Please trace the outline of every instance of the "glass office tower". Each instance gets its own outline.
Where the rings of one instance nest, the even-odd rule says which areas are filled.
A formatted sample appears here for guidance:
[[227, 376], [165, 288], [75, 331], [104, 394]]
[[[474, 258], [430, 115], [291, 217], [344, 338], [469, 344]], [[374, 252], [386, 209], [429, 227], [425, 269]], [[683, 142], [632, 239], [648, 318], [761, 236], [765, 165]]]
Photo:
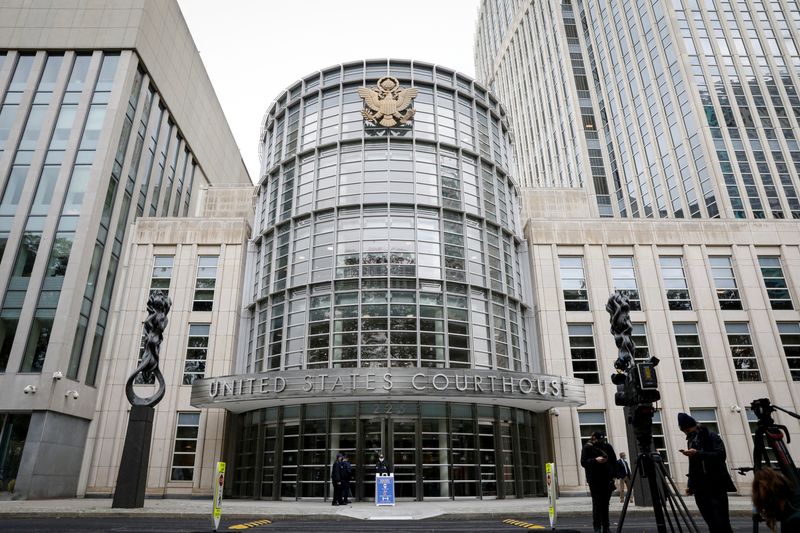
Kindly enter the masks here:
[[[528, 242], [533, 264], [538, 337], [553, 340], [544, 354], [544, 369], [562, 369], [585, 380], [588, 403], [553, 421], [561, 490], [586, 490], [577, 446], [595, 429], [606, 431], [615, 448], [636, 452], [627, 441], [624, 415], [608, 395], [613, 386], [607, 377], [617, 352], [607, 332], [606, 300], [613, 291], [623, 291], [632, 299], [631, 315], [638, 358], [658, 355], [662, 398], [654, 427], [656, 446], [679, 484], [688, 465], [678, 451], [684, 440], [675, 423], [678, 411], [688, 412], [724, 436], [731, 466], [752, 462], [754, 414], [747, 408], [753, 399], [765, 397], [797, 411], [797, 401], [800, 264], [800, 229], [797, 192], [800, 187], [800, 98], [798, 92], [800, 5], [794, 0], [567, 0], [559, 1], [483, 0], [475, 38], [477, 77], [495, 92], [506, 107], [516, 144]], [[739, 478], [741, 491], [750, 491], [746, 478]]]
[[[348, 63], [307, 76], [280, 95], [264, 117], [261, 140], [262, 172], [254, 232], [247, 346], [240, 361], [239, 376], [195, 383], [194, 406], [225, 407], [241, 415], [234, 416], [235, 454], [231, 461], [236, 496], [281, 499], [330, 497], [329, 467], [336, 452], [346, 452], [357, 466], [358, 498], [372, 498], [376, 455], [383, 450], [394, 468], [398, 498], [499, 498], [541, 494], [542, 448], [547, 446], [540, 413], [554, 403], [567, 402], [556, 390], [569, 390], [569, 401], [581, 402], [581, 381], [534, 375], [540, 368], [530, 320], [530, 271], [520, 223], [518, 189], [510, 173], [512, 154], [504, 113], [494, 97], [474, 81], [451, 70], [417, 62], [386, 60]], [[366, 121], [360, 87], [372, 88], [385, 77], [395, 78], [403, 89], [416, 89], [411, 122], [388, 127]]]
[[635, 2], [584, 0], [532, 3], [486, 0], [476, 35], [476, 64], [479, 75], [507, 105], [516, 139], [525, 139], [519, 146], [522, 185], [534, 187], [582, 187], [593, 197], [597, 215], [604, 217], [678, 218], [800, 218], [800, 203], [797, 196], [800, 149], [796, 137], [800, 108], [798, 92], [800, 7], [795, 0], [712, 1], [682, 0]]

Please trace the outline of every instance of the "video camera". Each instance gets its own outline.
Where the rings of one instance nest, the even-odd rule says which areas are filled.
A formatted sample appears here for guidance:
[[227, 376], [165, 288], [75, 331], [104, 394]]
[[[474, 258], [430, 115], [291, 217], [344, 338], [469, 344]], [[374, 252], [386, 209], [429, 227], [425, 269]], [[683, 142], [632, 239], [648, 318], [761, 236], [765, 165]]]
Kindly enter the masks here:
[[658, 389], [658, 382], [655, 368], [659, 362], [658, 357], [651, 357], [649, 361], [630, 364], [625, 370], [619, 370], [611, 376], [611, 382], [618, 386], [615, 395], [615, 404], [619, 406], [635, 406], [645, 403], [656, 402], [660, 400], [660, 393]]

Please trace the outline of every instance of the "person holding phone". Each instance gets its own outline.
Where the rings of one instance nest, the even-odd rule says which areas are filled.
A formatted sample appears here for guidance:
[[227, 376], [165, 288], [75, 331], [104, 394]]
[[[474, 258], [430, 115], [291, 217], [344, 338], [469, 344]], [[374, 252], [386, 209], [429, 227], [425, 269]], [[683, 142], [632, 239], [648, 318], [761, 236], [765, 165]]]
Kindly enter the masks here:
[[588, 443], [583, 447], [581, 455], [581, 464], [585, 470], [592, 500], [592, 514], [594, 533], [610, 533], [609, 507], [610, 499], [615, 487], [615, 477], [617, 466], [617, 459], [616, 454], [612, 446], [606, 442], [604, 433], [597, 431], [592, 434]]
[[687, 448], [678, 450], [689, 459], [687, 495], [694, 495], [697, 506], [708, 526], [711, 533], [732, 533], [729, 515], [729, 505], [727, 492], [735, 492], [736, 488], [725, 465], [726, 453], [724, 443], [718, 434], [701, 425], [692, 417], [685, 413], [679, 413], [678, 422], [680, 430], [686, 434]]

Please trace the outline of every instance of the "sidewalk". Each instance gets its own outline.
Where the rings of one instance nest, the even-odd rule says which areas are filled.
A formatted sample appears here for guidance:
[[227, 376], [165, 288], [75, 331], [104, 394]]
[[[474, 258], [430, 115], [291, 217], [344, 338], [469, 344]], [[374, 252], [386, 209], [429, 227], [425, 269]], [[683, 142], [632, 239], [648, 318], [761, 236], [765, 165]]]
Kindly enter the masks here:
[[[361, 502], [339, 507], [321, 501], [284, 501], [224, 500], [222, 508], [224, 518], [253, 520], [263, 518], [274, 520], [312, 519], [417, 520], [432, 518], [445, 519], [519, 519], [530, 518], [547, 521], [547, 498], [527, 498], [526, 499], [482, 500], [399, 501], [395, 507], [376, 507], [372, 502]], [[211, 500], [183, 499], [146, 499], [144, 509], [111, 509], [111, 499], [89, 499], [0, 501], [0, 518], [59, 517], [117, 517], [124, 516], [190, 518], [208, 518], [211, 514]], [[571, 516], [591, 513], [591, 500], [589, 496], [563, 497], [558, 500], [558, 515]], [[731, 515], [749, 516], [751, 511], [750, 497], [732, 496], [730, 500]], [[618, 514], [622, 506], [616, 498], [611, 499], [611, 515]], [[652, 513], [650, 508], [629, 506], [629, 513]], [[696, 511], [693, 498], [686, 498], [687, 508]]]

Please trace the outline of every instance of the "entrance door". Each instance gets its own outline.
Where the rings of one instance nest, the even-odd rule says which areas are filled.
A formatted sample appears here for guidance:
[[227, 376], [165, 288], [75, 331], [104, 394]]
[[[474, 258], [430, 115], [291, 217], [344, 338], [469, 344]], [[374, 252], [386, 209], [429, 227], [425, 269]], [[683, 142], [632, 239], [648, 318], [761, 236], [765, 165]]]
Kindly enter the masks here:
[[418, 452], [418, 421], [414, 418], [394, 418], [384, 415], [360, 420], [360, 430], [361, 442], [359, 448], [356, 482], [356, 496], [359, 500], [372, 501], [375, 493], [375, 471], [374, 466], [378, 460], [378, 455], [382, 452], [395, 476], [395, 494], [397, 498], [418, 499], [422, 492], [420, 487], [422, 482]]
[[390, 426], [391, 432], [389, 440], [392, 445], [392, 464], [395, 480], [395, 494], [397, 498], [417, 499], [421, 492], [418, 487], [422, 485], [421, 473], [418, 467], [420, 463], [417, 454], [418, 447], [417, 438], [417, 419], [393, 419]]
[[385, 448], [387, 428], [387, 419], [382, 417], [377, 417], [366, 419], [361, 419], [359, 433], [361, 440], [358, 446], [358, 466], [356, 470], [356, 497], [359, 501], [364, 500], [369, 501], [373, 500], [375, 492], [375, 473], [374, 466], [378, 460], [378, 456], [382, 452], [386, 458], [391, 457]]

